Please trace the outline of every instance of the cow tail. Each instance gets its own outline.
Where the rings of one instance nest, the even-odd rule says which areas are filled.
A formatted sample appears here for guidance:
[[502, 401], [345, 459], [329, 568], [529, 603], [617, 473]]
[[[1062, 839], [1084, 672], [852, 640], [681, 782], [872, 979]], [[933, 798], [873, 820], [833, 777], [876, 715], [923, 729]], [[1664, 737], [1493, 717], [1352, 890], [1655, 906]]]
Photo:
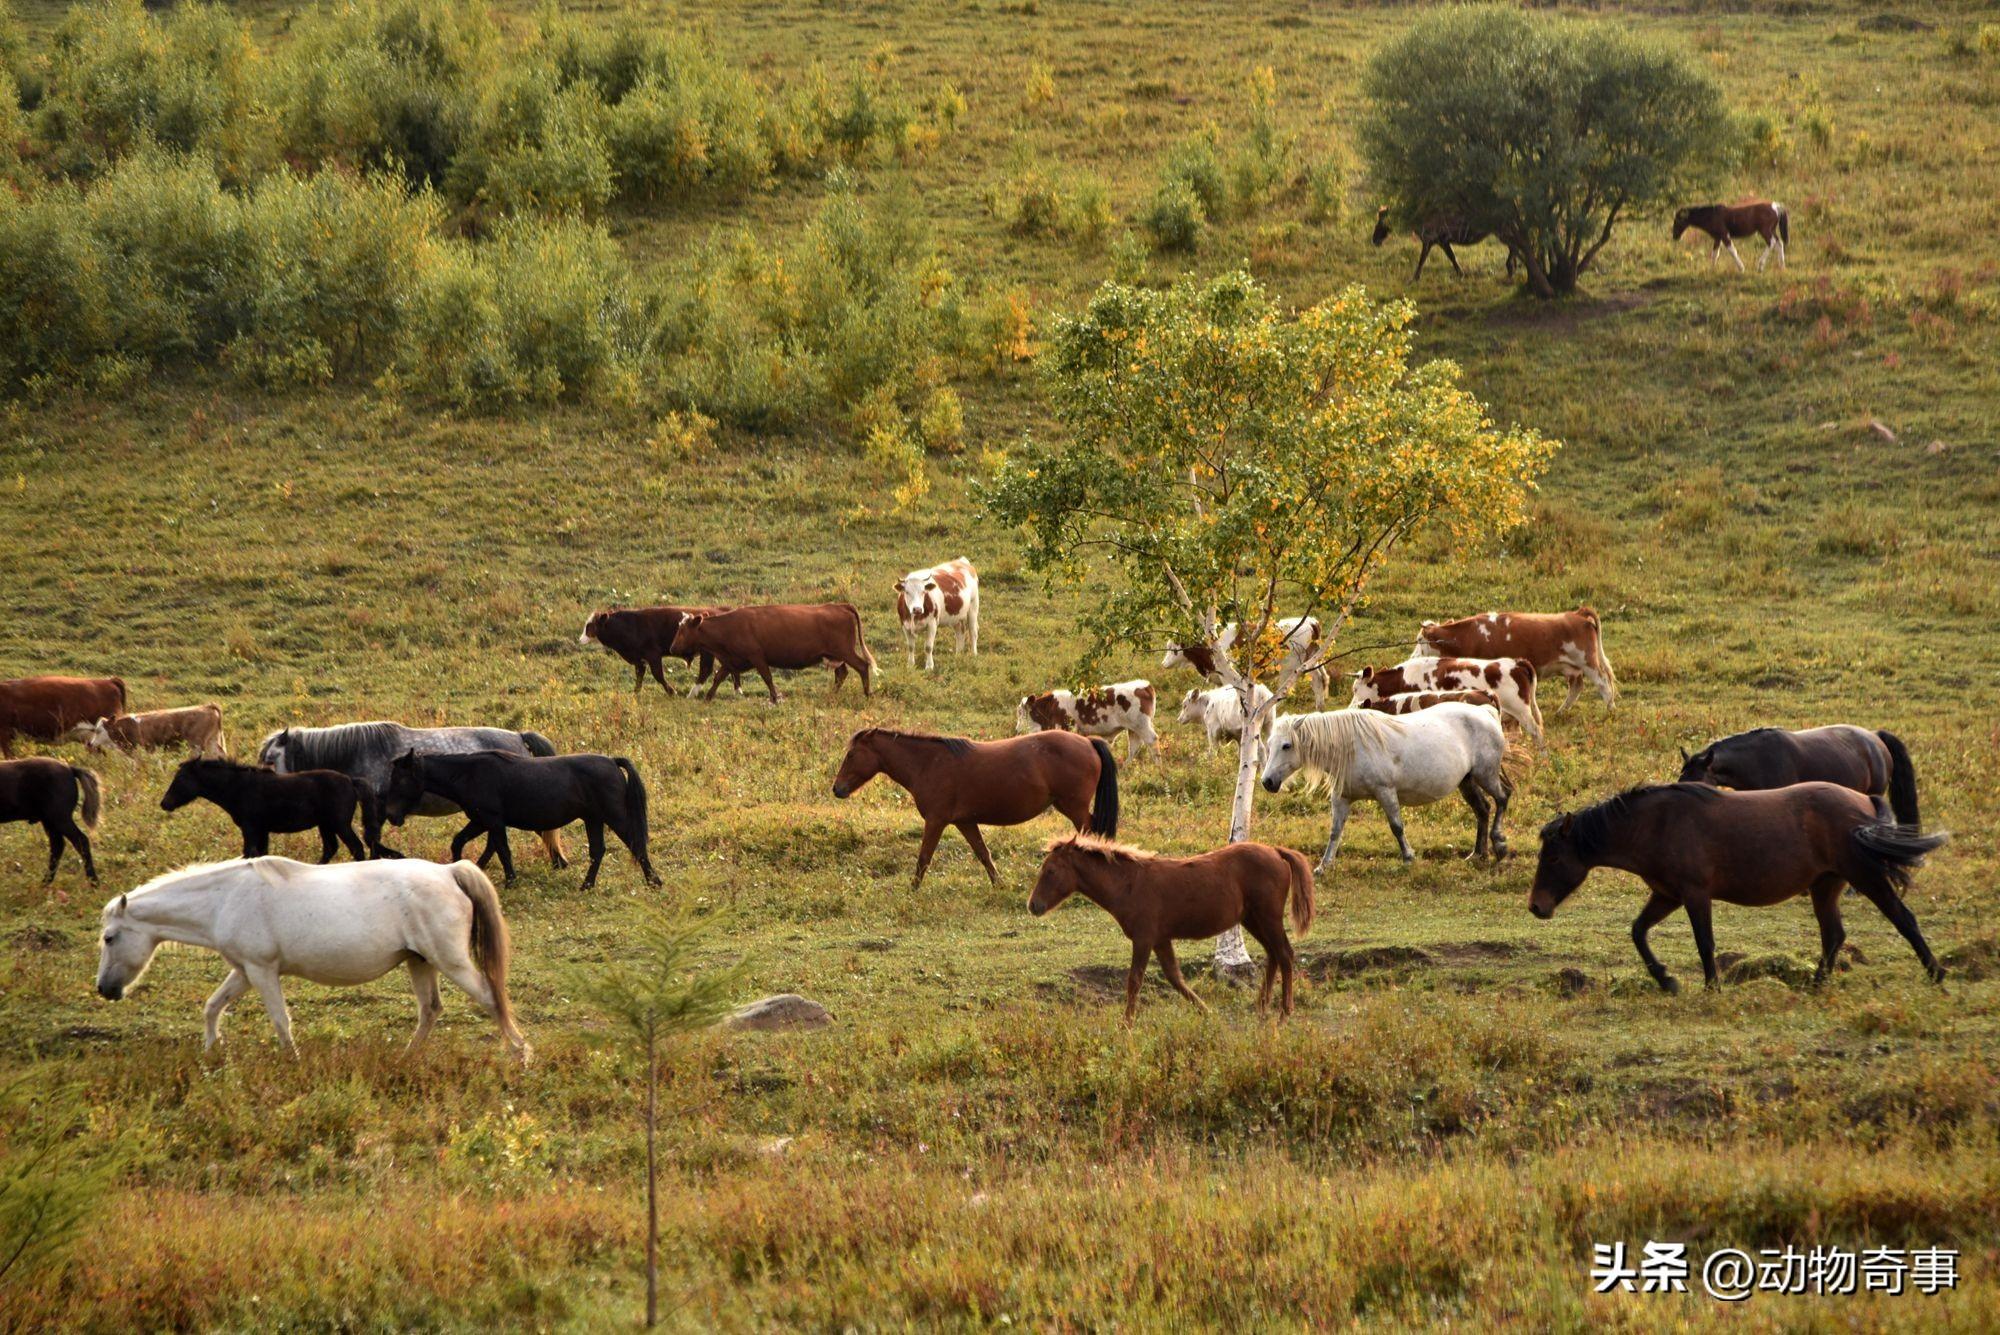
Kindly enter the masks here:
[[507, 979], [511, 957], [510, 933], [502, 912], [497, 893], [488, 877], [472, 862], [461, 860], [449, 867], [453, 879], [472, 904], [473, 912], [468, 945], [473, 962], [486, 982], [492, 995], [494, 1015], [507, 1040], [527, 1059], [530, 1047], [516, 1024], [507, 989]]
[[559, 754], [552, 742], [540, 733], [531, 731], [521, 731], [519, 735], [530, 756], [549, 757]]
[[872, 652], [866, 642], [859, 611], [850, 605], [849, 609], [854, 625], [854, 646], [859, 657], [866, 661], [871, 673], [879, 671], [879, 666]]
[[1092, 738], [1091, 744], [1099, 759], [1100, 769], [1095, 791], [1090, 824], [1091, 833], [1108, 838], [1116, 837], [1119, 812], [1119, 800], [1116, 761], [1108, 745], [1102, 738]]
[[96, 831], [101, 812], [101, 788], [97, 776], [91, 771], [79, 766], [70, 766], [71, 773], [81, 792], [83, 823], [86, 831]]
[[1942, 832], [1925, 836], [1906, 826], [1869, 822], [1856, 826], [1849, 835], [1863, 863], [1890, 883], [1899, 894], [1907, 889], [1912, 880], [1911, 871], [1923, 862], [1925, 855], [1944, 845], [1949, 836]]
[[634, 841], [642, 851], [648, 839], [647, 820], [647, 796], [645, 787], [636, 769], [630, 760], [624, 757], [615, 757], [614, 762], [627, 778], [625, 795], [627, 815]]
[[1899, 823], [1914, 829], [1920, 828], [1917, 788], [1912, 760], [1905, 744], [1895, 734], [1881, 730], [1877, 734], [1892, 759], [1888, 790], [1889, 801]]
[[1302, 936], [1309, 932], [1315, 917], [1314, 874], [1311, 862], [1302, 854], [1295, 850], [1283, 847], [1276, 849], [1286, 862], [1290, 873], [1289, 898], [1292, 922], [1295, 931]]
[[118, 713], [129, 713], [128, 700], [126, 684], [122, 677], [114, 677], [110, 679], [116, 687], [118, 693], [119, 707]]

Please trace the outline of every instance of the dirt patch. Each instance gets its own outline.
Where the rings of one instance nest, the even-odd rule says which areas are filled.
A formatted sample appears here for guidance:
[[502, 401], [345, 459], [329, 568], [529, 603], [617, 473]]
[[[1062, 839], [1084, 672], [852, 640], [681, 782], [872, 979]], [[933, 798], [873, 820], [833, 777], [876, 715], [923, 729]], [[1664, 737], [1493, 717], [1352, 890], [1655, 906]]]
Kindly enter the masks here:
[[1450, 964], [1462, 964], [1511, 959], [1523, 954], [1538, 953], [1539, 948], [1531, 944], [1494, 940], [1475, 940], [1475, 941], [1433, 944], [1429, 949], [1434, 956]]
[[2000, 972], [2000, 940], [1990, 936], [1981, 938], [1944, 954], [1940, 960], [1955, 978], [1964, 981], [1980, 981], [1993, 977]]
[[1934, 31], [1934, 25], [1911, 16], [1895, 13], [1883, 12], [1863, 18], [1856, 24], [1860, 31], [1875, 33], [1917, 33]]
[[56, 929], [39, 927], [26, 927], [16, 932], [8, 939], [16, 949], [30, 951], [52, 951], [64, 948], [68, 944], [65, 935]]
[[1655, 293], [1635, 289], [1598, 298], [1582, 296], [1546, 301], [1522, 294], [1488, 313], [1486, 320], [1487, 327], [1545, 330], [1560, 334], [1570, 334], [1592, 320], [1622, 314], [1642, 308], [1655, 300]]
[[1571, 966], [1562, 968], [1554, 977], [1554, 988], [1559, 996], [1576, 996], [1596, 989], [1598, 984], [1582, 970]]
[[1773, 979], [1796, 991], [1813, 985], [1816, 968], [1791, 956], [1774, 954], [1744, 959], [1722, 974], [1724, 981], [1732, 985], [1739, 985], [1759, 979]]
[[1705, 1122], [1727, 1117], [1735, 1110], [1736, 1100], [1734, 1091], [1682, 1076], [1642, 1086], [1635, 1092], [1635, 1102], [1644, 1115], [1651, 1118]]
[[886, 952], [892, 950], [896, 943], [890, 938], [862, 938], [855, 943], [856, 949], [868, 952]]
[[1403, 973], [1419, 968], [1427, 968], [1438, 962], [1430, 952], [1418, 947], [1378, 946], [1326, 952], [1301, 957], [1299, 967], [1306, 976], [1315, 980], [1350, 977], [1373, 972]]

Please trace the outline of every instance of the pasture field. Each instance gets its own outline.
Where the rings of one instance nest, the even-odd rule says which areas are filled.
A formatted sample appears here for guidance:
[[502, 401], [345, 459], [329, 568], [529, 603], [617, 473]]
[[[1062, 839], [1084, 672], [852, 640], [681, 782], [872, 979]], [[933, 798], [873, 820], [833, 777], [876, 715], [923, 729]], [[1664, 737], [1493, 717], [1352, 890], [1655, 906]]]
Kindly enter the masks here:
[[[1042, 422], [1030, 364], [961, 375], [967, 448], [930, 461], [934, 490], [908, 513], [885, 502], [890, 480], [841, 436], [731, 434], [692, 459], [653, 443], [650, 427], [588, 405], [457, 416], [362, 386], [271, 396], [203, 376], [0, 404], [0, 673], [120, 673], [137, 708], [217, 700], [237, 754], [274, 727], [376, 717], [536, 728], [565, 748], [631, 756], [650, 785], [656, 893], [614, 844], [594, 892], [517, 838], [514, 996], [538, 1059], [520, 1071], [460, 993], [421, 1058], [399, 1059], [415, 1009], [397, 978], [351, 991], [287, 985], [302, 1057], [284, 1061], [254, 1000], [238, 1003], [217, 1054], [199, 1053], [200, 1005], [224, 971], [215, 956], [167, 948], [135, 997], [111, 1007], [90, 989], [103, 896], [238, 844], [215, 808], [158, 811], [173, 757], [105, 758], [100, 893], [71, 861], [44, 892], [38, 831], [0, 826], [0, 1072], [85, 1086], [91, 1136], [123, 1139], [132, 1158], [65, 1264], [5, 1293], [0, 1328], [601, 1328], [631, 1324], [642, 1303], [639, 1068], [572, 986], [660, 902], [713, 920], [704, 951], [749, 962], [748, 996], [797, 990], [834, 1011], [829, 1031], [689, 1039], [672, 1053], [663, 1090], [665, 1323], [676, 1328], [1499, 1326], [1644, 1329], [1708, 1324], [1727, 1310], [1701, 1294], [1591, 1294], [1592, 1243], [1961, 1248], [1959, 1288], [1940, 1296], [1755, 1297], [1727, 1314], [1756, 1328], [1989, 1329], [2000, 1304], [2000, 637], [2000, 54], [1979, 51], [1979, 9], [1914, 7], [1921, 31], [1873, 25], [1874, 5], [1754, 11], [1605, 5], [1605, 20], [1684, 43], [1777, 139], [1730, 187], [1791, 206], [1791, 269], [1740, 276], [1668, 241], [1662, 217], [1626, 225], [1576, 301], [1544, 307], [1511, 294], [1492, 245], [1409, 279], [1414, 242], [1367, 243], [1375, 206], [1350, 178], [1340, 219], [1315, 222], [1303, 189], [1215, 229], [1194, 256], [1148, 258], [1151, 276], [1241, 264], [1299, 303], [1352, 283], [1419, 302], [1420, 355], [1456, 358], [1495, 413], [1564, 440], [1527, 528], [1478, 551], [1420, 539], [1391, 564], [1341, 645], [1392, 662], [1424, 616], [1595, 605], [1623, 692], [1615, 713], [1588, 697], [1552, 723], [1509, 812], [1516, 857], [1495, 868], [1461, 861], [1472, 827], [1456, 803], [1408, 814], [1418, 862], [1405, 870], [1377, 808], [1359, 807], [1307, 938], [1299, 1014], [1279, 1028], [1184, 951], [1206, 1019], [1150, 977], [1134, 1028], [1117, 1024], [1126, 947], [1107, 915], [1080, 901], [1038, 921], [1024, 907], [1051, 818], [990, 834], [1001, 886], [948, 834], [922, 890], [908, 889], [920, 824], [886, 780], [840, 803], [829, 787], [846, 735], [867, 722], [998, 736], [1022, 692], [1067, 683], [1088, 591], [1044, 589], [976, 504], [982, 457]], [[722, 48], [770, 84], [879, 51], [911, 86], [952, 79], [968, 103], [962, 127], [924, 159], [864, 174], [871, 193], [905, 177], [954, 269], [1052, 319], [1103, 280], [1167, 150], [1206, 122], [1239, 129], [1249, 73], [1266, 64], [1306, 157], [1348, 156], [1360, 68], [1408, 8], [1036, 3], [594, 5], [593, 17], [706, 22]], [[1908, 898], [1951, 978], [1937, 988], [1866, 901], [1846, 901], [1852, 966], [1815, 991], [1809, 908], [1718, 911], [1731, 982], [1705, 994], [1683, 916], [1652, 935], [1686, 991], [1659, 995], [1630, 947], [1640, 885], [1601, 871], [1547, 924], [1526, 912], [1537, 826], [1560, 810], [1677, 771], [1676, 748], [1746, 727], [1837, 721], [1893, 729], [1914, 753], [1927, 824], [1954, 832]], [[616, 601], [853, 600], [884, 670], [873, 699], [802, 673], [781, 703], [632, 696], [626, 666], [575, 641], [587, 612]], [[1158, 672], [1158, 648], [1133, 645], [1111, 667], [1160, 685], [1166, 754], [1122, 769], [1124, 836], [1166, 853], [1207, 849], [1227, 836], [1229, 762], [1165, 717], [1190, 681]], [[982, 654], [911, 671], [894, 625], [892, 578], [962, 552], [982, 571]], [[812, 212], [822, 188], [796, 181], [737, 200], [609, 220], [640, 267], [668, 262], [719, 226], [784, 236]], [[1116, 219], [1103, 243], [1014, 235], [994, 210], [1031, 170], [1103, 183]], [[1325, 802], [1260, 795], [1255, 836], [1319, 852]], [[455, 826], [417, 820], [401, 845], [437, 857]], [[279, 42], [291, 8], [259, 0], [239, 10]], [[36, 35], [60, 13], [17, 5]]]

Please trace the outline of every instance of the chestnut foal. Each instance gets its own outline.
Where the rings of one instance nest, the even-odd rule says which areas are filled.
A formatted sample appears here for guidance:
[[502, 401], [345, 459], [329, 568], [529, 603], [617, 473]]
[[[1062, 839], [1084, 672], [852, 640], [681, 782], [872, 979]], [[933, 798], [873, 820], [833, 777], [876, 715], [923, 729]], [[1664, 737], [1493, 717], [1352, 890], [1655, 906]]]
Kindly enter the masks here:
[[1257, 1006], [1266, 1009], [1276, 974], [1282, 972], [1281, 1014], [1289, 1017], [1293, 1008], [1294, 952], [1283, 923], [1288, 895], [1293, 926], [1303, 936], [1314, 917], [1313, 872], [1308, 858], [1294, 850], [1243, 841], [1190, 858], [1167, 858], [1098, 837], [1081, 833], [1051, 841], [1028, 907], [1040, 917], [1075, 892], [1085, 895], [1111, 914], [1132, 943], [1132, 960], [1126, 983], [1125, 1021], [1132, 1022], [1148, 956], [1155, 953], [1170, 984], [1200, 1009], [1209, 1009], [1184, 981], [1173, 948], [1174, 940], [1210, 938], [1239, 925], [1263, 946], [1267, 959]]

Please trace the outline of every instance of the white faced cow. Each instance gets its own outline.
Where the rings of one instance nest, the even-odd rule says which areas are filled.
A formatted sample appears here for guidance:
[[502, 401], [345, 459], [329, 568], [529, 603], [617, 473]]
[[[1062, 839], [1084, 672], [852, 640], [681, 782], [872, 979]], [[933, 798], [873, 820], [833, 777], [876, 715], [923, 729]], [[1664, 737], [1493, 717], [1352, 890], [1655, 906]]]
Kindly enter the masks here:
[[1105, 686], [1081, 694], [1065, 690], [1055, 690], [1020, 698], [1016, 713], [1016, 733], [1061, 729], [1090, 737], [1115, 738], [1121, 731], [1127, 734], [1127, 761], [1134, 759], [1140, 749], [1154, 750], [1159, 743], [1154, 726], [1155, 690], [1149, 681], [1136, 679]]
[[920, 635], [925, 638], [925, 670], [934, 670], [934, 645], [940, 624], [953, 626], [957, 650], [978, 654], [979, 593], [977, 573], [967, 558], [962, 556], [944, 564], [911, 572], [896, 581], [898, 617], [912, 668], [915, 664], [916, 643]]
[[1536, 699], [1536, 671], [1525, 659], [1413, 658], [1397, 666], [1380, 669], [1365, 667], [1355, 674], [1351, 705], [1358, 706], [1395, 696], [1424, 692], [1479, 690], [1494, 695], [1500, 715], [1515, 722], [1538, 743], [1543, 739], [1542, 719]]
[[[1319, 620], [1313, 617], [1290, 617], [1275, 622], [1284, 650], [1278, 666], [1279, 673], [1313, 663], [1321, 652]], [[1207, 646], [1170, 644], [1162, 660], [1162, 669], [1187, 666], [1212, 683], [1224, 681], [1213, 653]], [[1323, 665], [1304, 673], [1311, 685], [1316, 708], [1323, 708], [1329, 688], [1329, 672]], [[1223, 626], [1216, 647], [1233, 653], [1239, 630], [1237, 623], [1231, 622]]]

